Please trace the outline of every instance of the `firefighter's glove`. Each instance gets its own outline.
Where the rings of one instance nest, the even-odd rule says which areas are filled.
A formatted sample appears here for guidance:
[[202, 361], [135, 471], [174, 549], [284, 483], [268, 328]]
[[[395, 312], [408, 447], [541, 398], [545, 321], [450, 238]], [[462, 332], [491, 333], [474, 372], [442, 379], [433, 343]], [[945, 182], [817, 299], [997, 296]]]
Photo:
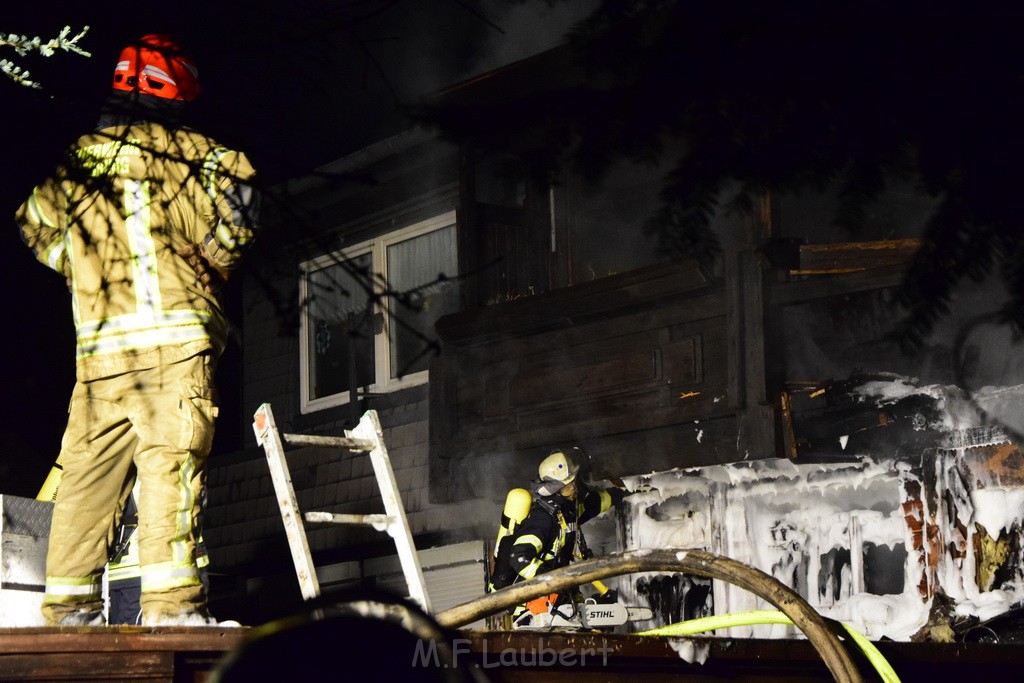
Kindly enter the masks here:
[[536, 554], [525, 547], [521, 549], [517, 548], [510, 553], [509, 559], [509, 563], [515, 573], [518, 575], [531, 563]]
[[260, 195], [249, 185], [242, 183], [237, 183], [224, 191], [224, 197], [231, 210], [231, 217], [234, 225], [250, 230], [254, 230], [260, 205]]
[[506, 570], [492, 575], [492, 580], [488, 587], [489, 593], [511, 585], [517, 576]]
[[215, 266], [214, 267], [208, 259], [205, 251], [201, 245], [192, 243], [177, 249], [176, 253], [185, 260], [195, 273], [201, 285], [207, 292], [215, 293], [221, 289], [225, 283], [225, 279]]

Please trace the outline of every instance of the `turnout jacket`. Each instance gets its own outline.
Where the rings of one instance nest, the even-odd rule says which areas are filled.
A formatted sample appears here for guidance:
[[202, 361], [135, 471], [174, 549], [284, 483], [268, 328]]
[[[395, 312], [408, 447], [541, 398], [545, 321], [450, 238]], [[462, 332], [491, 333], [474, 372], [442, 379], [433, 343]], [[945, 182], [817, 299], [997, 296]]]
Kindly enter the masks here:
[[228, 323], [215, 295], [206, 291], [188, 262], [176, 252], [190, 243], [203, 245], [212, 265], [225, 274], [234, 268], [255, 227], [250, 180], [255, 173], [245, 154], [224, 148], [207, 136], [185, 127], [169, 128], [155, 122], [145, 121], [105, 128], [83, 136], [68, 151], [53, 175], [37, 187], [15, 215], [23, 238], [38, 260], [68, 278], [77, 340], [76, 361], [78, 381], [87, 381], [176, 362], [207, 351], [219, 354], [227, 341]]
[[575, 559], [582, 559], [579, 549], [580, 525], [616, 505], [625, 497], [625, 491], [614, 487], [601, 490], [587, 490], [585, 494], [572, 499], [557, 495], [534, 499], [529, 515], [519, 528], [510, 553], [510, 563], [514, 572], [522, 579], [528, 580], [541, 573], [567, 565]]

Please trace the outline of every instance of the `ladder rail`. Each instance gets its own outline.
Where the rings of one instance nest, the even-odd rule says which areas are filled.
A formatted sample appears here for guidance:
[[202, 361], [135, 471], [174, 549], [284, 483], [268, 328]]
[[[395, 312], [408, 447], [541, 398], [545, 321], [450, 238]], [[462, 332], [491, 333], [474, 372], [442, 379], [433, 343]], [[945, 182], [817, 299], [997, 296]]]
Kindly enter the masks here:
[[352, 438], [368, 440], [374, 442], [374, 448], [368, 452], [382, 496], [386, 514], [394, 519], [385, 529], [395, 542], [403, 571], [411, 598], [418, 603], [428, 613], [432, 612], [420, 563], [412, 537], [410, 528], [397, 486], [390, 458], [384, 445], [382, 430], [376, 411], [368, 410], [363, 416], [356, 428], [345, 433]]
[[285, 457], [283, 447], [270, 404], [263, 404], [256, 412], [253, 425], [257, 441], [264, 449], [285, 531], [303, 599], [308, 600], [315, 598], [320, 594], [320, 586], [309, 548], [292, 481]]

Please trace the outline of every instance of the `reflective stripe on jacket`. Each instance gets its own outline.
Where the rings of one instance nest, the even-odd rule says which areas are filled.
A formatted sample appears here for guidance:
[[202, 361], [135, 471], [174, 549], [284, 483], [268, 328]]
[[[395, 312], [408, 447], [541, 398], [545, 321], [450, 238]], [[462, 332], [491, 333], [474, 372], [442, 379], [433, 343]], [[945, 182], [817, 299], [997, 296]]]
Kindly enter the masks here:
[[621, 489], [610, 488], [601, 490], [589, 490], [580, 498], [568, 499], [556, 494], [541, 500], [535, 499], [527, 518], [519, 528], [510, 555], [511, 566], [521, 579], [529, 580], [539, 573], [569, 564], [573, 558], [579, 526], [614, 506], [623, 499], [624, 493]]
[[175, 251], [191, 244], [207, 244], [216, 266], [226, 272], [237, 264], [241, 248], [252, 236], [254, 217], [240, 214], [235, 198], [255, 174], [245, 154], [223, 148], [210, 138], [186, 128], [170, 130], [154, 122], [108, 128], [82, 137], [69, 151], [54, 175], [37, 187], [16, 214], [24, 239], [40, 261], [69, 278], [76, 331], [78, 380], [85, 381], [180, 360], [211, 349], [219, 353], [227, 339], [227, 323], [216, 297], [205, 291], [191, 267]]

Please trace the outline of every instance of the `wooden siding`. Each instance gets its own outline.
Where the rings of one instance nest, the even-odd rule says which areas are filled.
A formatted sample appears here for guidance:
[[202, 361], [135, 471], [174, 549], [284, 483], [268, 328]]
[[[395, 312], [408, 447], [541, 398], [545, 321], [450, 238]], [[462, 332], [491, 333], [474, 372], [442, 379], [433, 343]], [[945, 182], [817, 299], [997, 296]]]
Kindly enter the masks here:
[[[431, 500], [444, 500], [472, 490], [479, 495], [496, 495], [515, 478], [530, 477], [530, 468], [553, 446], [577, 442], [608, 470], [618, 474], [732, 461], [752, 451], [757, 458], [774, 454], [752, 444], [745, 396], [764, 396], [764, 388], [751, 387], [730, 368], [757, 368], [763, 354], [747, 348], [742, 365], [735, 357], [749, 344], [742, 330], [748, 315], [737, 315], [734, 308], [745, 301], [736, 269], [726, 269], [727, 277], [711, 279], [693, 264], [665, 264], [521, 300], [442, 318], [437, 327], [445, 348], [430, 370]], [[495, 480], [493, 491], [479, 481], [467, 481], [484, 470]]]

